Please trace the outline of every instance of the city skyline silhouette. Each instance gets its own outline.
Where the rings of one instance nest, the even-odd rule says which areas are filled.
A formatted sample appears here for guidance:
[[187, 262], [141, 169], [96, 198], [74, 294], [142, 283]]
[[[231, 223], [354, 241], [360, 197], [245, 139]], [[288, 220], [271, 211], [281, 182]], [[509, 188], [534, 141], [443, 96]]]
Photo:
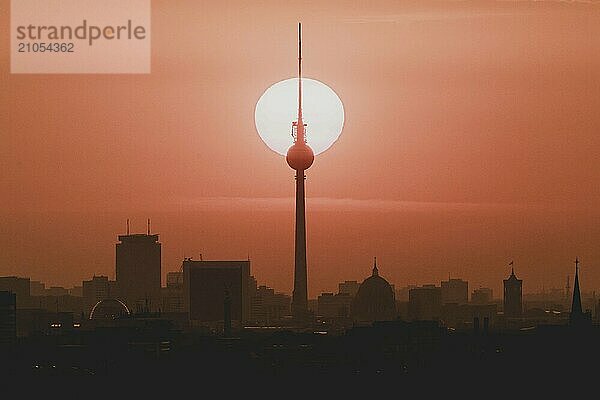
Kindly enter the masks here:
[[[513, 372], [524, 373], [519, 365], [527, 362], [529, 375], [561, 372], [564, 376], [583, 373], [580, 363], [569, 369], [561, 368], [577, 361], [592, 360], [598, 355], [597, 337], [600, 318], [600, 300], [581, 292], [579, 282], [579, 257], [574, 258], [575, 276], [571, 293], [568, 281], [564, 291], [551, 293], [545, 298], [526, 297], [522, 291], [522, 281], [515, 276], [514, 259], [505, 265], [512, 270], [504, 283], [503, 303], [481, 288], [471, 291], [466, 280], [450, 277], [439, 285], [409, 286], [406, 299], [383, 276], [375, 257], [370, 275], [361, 281], [340, 281], [338, 293], [323, 293], [308, 306], [309, 313], [299, 320], [292, 307], [292, 296], [279, 293], [257, 281], [251, 274], [251, 260], [214, 260], [185, 258], [179, 271], [169, 273], [166, 288], [142, 272], [157, 261], [160, 269], [159, 234], [151, 232], [149, 220], [147, 232], [122, 234], [115, 245], [117, 281], [98, 275], [84, 282], [82, 295], [57, 287], [48, 288], [27, 278], [0, 277], [0, 351], [8, 357], [0, 372], [16, 377], [57, 376], [117, 376], [126, 372], [133, 376], [184, 376], [192, 370], [200, 371], [207, 376], [226, 374], [246, 379], [306, 377], [334, 378], [354, 375], [363, 379], [442, 378], [455, 379], [464, 372], [477, 380], [511, 367]], [[545, 361], [549, 356], [555, 364], [549, 371]], [[152, 296], [154, 289], [160, 289], [161, 301]], [[197, 356], [205, 361], [198, 366]], [[137, 283], [131, 286], [132, 275]]]
[[[164, 288], [168, 282], [167, 274], [181, 271], [182, 265], [187, 260], [199, 260], [208, 259], [216, 261], [222, 260], [253, 261], [249, 252], [245, 257], [207, 257], [206, 253], [198, 252], [188, 255], [184, 255], [176, 268], [166, 269], [161, 260], [160, 251], [157, 260], [161, 275], [165, 279], [161, 279], [160, 287]], [[115, 265], [111, 265], [111, 271], [97, 271], [87, 275], [80, 275], [81, 280], [72, 286], [67, 285], [61, 286], [51, 281], [47, 282], [35, 275], [17, 274], [3, 274], [7, 276], [31, 279], [31, 281], [40, 282], [48, 288], [58, 288], [66, 291], [80, 287], [83, 280], [95, 277], [105, 277], [116, 282], [118, 274], [115, 270]], [[571, 267], [567, 267], [563, 282], [556, 285], [539, 286], [530, 282], [524, 286], [523, 293], [529, 295], [542, 294], [550, 294], [554, 291], [561, 290], [569, 290], [571, 281], [577, 278]], [[469, 288], [473, 290], [490, 288], [494, 294], [493, 300], [502, 300], [501, 292], [496, 286], [502, 286], [501, 280], [515, 274], [515, 267], [514, 258], [509, 261], [496, 266], [500, 272], [501, 279], [499, 283], [487, 286], [479, 284], [470, 284]], [[113, 245], [119, 246], [123, 238], [130, 237], [134, 240], [143, 240], [146, 236], [150, 242], [156, 241], [161, 248], [165, 241], [159, 241], [160, 234], [150, 229], [150, 219], [147, 219], [147, 232], [130, 231], [130, 219], [127, 219], [127, 228], [125, 234], [117, 234]], [[440, 281], [457, 279], [472, 282], [470, 276], [448, 272], [445, 276], [441, 276], [439, 279], [429, 280], [422, 278], [416, 281], [408, 282], [390, 281], [397, 288], [407, 288], [439, 283]], [[373, 265], [367, 263], [363, 266], [360, 277], [343, 275], [338, 276], [336, 284], [332, 287], [328, 287], [312, 296], [308, 296], [309, 299], [316, 299], [320, 294], [332, 292], [341, 282], [354, 280], [360, 282], [369, 275]], [[586, 294], [595, 294], [596, 290], [588, 284], [584, 286]], [[522, 266], [516, 263], [521, 277], [526, 270], [527, 266]], [[293, 281], [293, 265], [288, 272], [291, 281]], [[293, 290], [283, 291], [292, 296]], [[274, 289], [282, 292], [280, 287], [275, 286]], [[263, 283], [271, 285], [267, 278]], [[580, 262], [580, 257], [577, 257], [577, 266]], [[134, 275], [128, 279], [135, 279]], [[371, 254], [364, 257], [373, 257]], [[579, 266], [576, 272], [580, 273]], [[390, 266], [386, 265], [388, 271]]]
[[[379, 14], [365, 5], [317, 10], [308, 5], [289, 5], [277, 10], [265, 5], [249, 11], [253, 18], [238, 19], [237, 7], [154, 4], [156, 32], [176, 27], [172, 42], [153, 41], [152, 75], [18, 75], [9, 73], [6, 52], [0, 65], [3, 115], [0, 130], [3, 134], [1, 182], [2, 224], [0, 270], [4, 274], [26, 274], [55, 285], [72, 286], [81, 279], [80, 270], [108, 275], [112, 272], [112, 239], [127, 217], [140, 232], [149, 216], [169, 245], [163, 252], [164, 271], [177, 269], [182, 258], [203, 252], [213, 258], [245, 258], [250, 252], [257, 276], [282, 291], [292, 291], [288, 267], [293, 261], [293, 219], [293, 194], [286, 185], [290, 173], [257, 136], [251, 115], [260, 94], [275, 81], [296, 76], [296, 27], [299, 19], [305, 27], [305, 75], [327, 82], [341, 96], [347, 116], [344, 131], [334, 147], [320, 156], [307, 183], [307, 232], [310, 298], [335, 287], [339, 275], [359, 280], [374, 254], [391, 268], [388, 275], [395, 283], [417, 284], [440, 280], [448, 274], [468, 276], [472, 282], [500, 291], [501, 267], [509, 257], [519, 261], [524, 279], [541, 287], [563, 287], [574, 253], [594, 266], [599, 257], [600, 223], [597, 156], [600, 98], [597, 91], [598, 23], [598, 5], [537, 3], [464, 5], [432, 3], [383, 4]], [[587, 288], [600, 287], [598, 268], [585, 270]], [[9, 14], [3, 13], [0, 35], [9, 40]], [[563, 23], [574, 28], [564, 32]]]
[[[201, 3], [190, 1], [151, 3], [151, 73], [109, 74], [11, 73], [11, 48], [0, 51], [0, 293], [0, 353], [7, 355], [0, 376], [86, 375], [148, 377], [186, 376], [198, 362], [198, 371], [208, 377], [291, 377], [342, 376], [431, 377], [535, 372], [574, 375], [599, 358], [600, 306], [600, 138], [600, 4], [593, 2], [457, 2], [381, 0], [371, 4], [340, 0], [324, 3]], [[258, 117], [261, 96], [281, 82], [298, 84], [292, 97], [279, 99], [298, 109], [281, 134], [294, 143], [284, 152], [268, 139], [282, 109], [271, 101]], [[9, 44], [12, 32], [10, 0], [0, 0], [0, 39]], [[328, 91], [304, 95], [303, 82]], [[310, 142], [311, 135], [327, 135], [329, 141]], [[329, 104], [314, 94], [329, 93]]]

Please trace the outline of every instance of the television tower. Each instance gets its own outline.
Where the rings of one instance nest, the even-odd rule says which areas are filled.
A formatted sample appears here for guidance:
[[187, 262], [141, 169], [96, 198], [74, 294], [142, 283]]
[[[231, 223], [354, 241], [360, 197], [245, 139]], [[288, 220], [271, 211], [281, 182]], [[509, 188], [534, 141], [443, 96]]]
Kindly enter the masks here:
[[297, 321], [306, 321], [308, 316], [307, 273], [306, 248], [305, 203], [305, 172], [312, 164], [314, 160], [314, 155], [313, 151], [306, 142], [306, 125], [303, 121], [302, 110], [301, 37], [301, 22], [298, 26], [298, 110], [297, 121], [292, 122], [292, 135], [294, 142], [287, 152], [286, 159], [289, 166], [296, 171], [295, 177], [296, 183], [295, 257], [294, 282], [291, 305], [293, 318]]

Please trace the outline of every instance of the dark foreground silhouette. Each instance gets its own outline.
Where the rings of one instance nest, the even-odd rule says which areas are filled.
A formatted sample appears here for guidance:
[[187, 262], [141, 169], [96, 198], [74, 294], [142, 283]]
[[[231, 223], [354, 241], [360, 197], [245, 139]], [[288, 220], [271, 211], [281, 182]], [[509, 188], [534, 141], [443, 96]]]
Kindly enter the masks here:
[[592, 372], [600, 359], [600, 329], [596, 326], [575, 327], [569, 326], [540, 326], [534, 329], [496, 332], [448, 330], [431, 321], [404, 322], [400, 320], [376, 323], [372, 326], [352, 328], [339, 335], [285, 329], [233, 331], [231, 337], [191, 332], [183, 333], [164, 321], [126, 327], [99, 327], [56, 336], [36, 335], [2, 347], [3, 360], [0, 373], [5, 377], [64, 376], [126, 376], [130, 379], [200, 377], [207, 379], [220, 377], [256, 379], [280, 379], [304, 377], [345, 377], [358, 379], [383, 378], [402, 379], [502, 376], [508, 374], [516, 376], [564, 377]]

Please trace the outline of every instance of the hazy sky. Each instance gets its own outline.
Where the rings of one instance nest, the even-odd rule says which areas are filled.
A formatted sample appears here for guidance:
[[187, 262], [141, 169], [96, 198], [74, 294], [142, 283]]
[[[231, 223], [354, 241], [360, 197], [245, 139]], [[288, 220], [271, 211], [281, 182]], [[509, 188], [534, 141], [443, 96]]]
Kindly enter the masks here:
[[295, 75], [297, 21], [303, 21], [303, 69], [306, 76], [325, 82], [337, 92], [344, 104], [347, 121], [338, 143], [317, 158], [306, 179], [309, 295], [336, 290], [338, 281], [364, 279], [370, 272], [373, 256], [377, 255], [381, 274], [397, 286], [437, 282], [450, 276], [468, 279], [471, 287], [492, 286], [497, 297], [512, 260], [526, 292], [565, 285], [566, 275], [573, 273], [575, 255], [581, 258], [582, 290], [600, 289], [600, 4], [592, 2], [476, 2], [318, 1], [289, 3], [278, 1], [152, 1], [152, 74], [144, 75], [10, 75], [8, 0], [0, 0], [0, 275], [14, 274], [69, 287], [100, 273], [114, 278], [114, 245], [129, 216], [134, 231], [144, 232], [148, 216], [163, 245], [163, 274], [178, 269], [184, 255], [209, 259], [252, 259], [252, 272], [260, 282], [289, 293], [292, 287], [294, 172], [258, 138], [253, 121], [256, 101], [269, 85]]

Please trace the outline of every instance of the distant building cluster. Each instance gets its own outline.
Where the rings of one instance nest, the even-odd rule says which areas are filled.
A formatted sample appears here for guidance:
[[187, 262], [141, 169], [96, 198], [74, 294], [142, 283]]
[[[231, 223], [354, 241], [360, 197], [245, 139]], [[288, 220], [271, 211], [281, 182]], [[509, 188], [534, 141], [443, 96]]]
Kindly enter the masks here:
[[12, 276], [0, 277], [0, 333], [4, 341], [27, 336], [35, 333], [56, 334], [101, 324], [118, 324], [127, 319], [148, 317], [168, 319], [175, 322], [182, 328], [204, 329], [210, 332], [222, 331], [227, 323], [238, 329], [247, 325], [262, 326], [283, 325], [290, 317], [291, 296], [259, 284], [250, 273], [250, 260], [214, 261], [184, 259], [178, 271], [167, 272], [165, 286], [161, 288], [161, 245], [158, 234], [151, 234], [148, 227], [148, 233], [119, 235], [115, 248], [115, 281], [106, 276], [95, 275], [78, 286], [68, 289], [60, 287], [47, 287], [44, 283], [27, 278]]
[[[259, 283], [251, 273], [251, 260], [208, 260], [185, 258], [178, 270], [166, 273], [166, 285], [161, 287], [161, 245], [158, 234], [151, 234], [148, 227], [148, 233], [119, 235], [115, 248], [115, 281], [105, 276], [93, 276], [74, 288], [47, 287], [41, 282], [14, 276], [0, 277], [0, 342], [7, 342], [36, 333], [55, 334], [102, 325], [111, 325], [149, 318], [169, 320], [182, 329], [201, 330], [206, 332], [223, 333], [228, 329], [288, 327], [294, 324], [291, 307], [291, 296]], [[339, 283], [337, 293], [326, 292], [308, 301], [313, 323], [321, 329], [339, 333], [352, 327], [369, 326], [378, 321], [435, 321], [450, 329], [463, 330], [518, 329], [546, 324], [586, 324], [600, 317], [600, 302], [592, 295], [580, 293], [577, 263], [573, 290], [568, 281], [566, 289], [523, 295], [523, 280], [517, 278], [514, 269], [503, 282], [504, 289], [501, 299], [494, 299], [492, 289], [479, 287], [469, 292], [469, 282], [455, 277], [439, 283], [396, 288], [381, 275], [375, 258], [371, 273], [362, 282], [347, 280]]]
[[[327, 292], [307, 301], [308, 319], [295, 319], [291, 296], [259, 283], [252, 274], [250, 260], [210, 260], [185, 258], [177, 270], [166, 273], [166, 286], [161, 286], [161, 245], [158, 234], [119, 235], [115, 248], [115, 280], [97, 274], [73, 288], [47, 287], [44, 283], [17, 276], [0, 277], [0, 352], [9, 356], [0, 366], [1, 376], [63, 376], [84, 375], [125, 376], [147, 379], [151, 376], [188, 380], [241, 376], [313, 376], [317, 372], [369, 377], [383, 373], [399, 377], [426, 372], [471, 376], [478, 373], [498, 376], [505, 372], [508, 365], [526, 375], [534, 362], [539, 371], [547, 367], [544, 359], [551, 350], [552, 365], [572, 365], [575, 359], [597, 360], [600, 350], [597, 345], [600, 304], [593, 293], [580, 293], [578, 259], [572, 290], [569, 281], [565, 290], [523, 295], [524, 283], [513, 270], [503, 282], [502, 298], [494, 298], [490, 288], [469, 289], [467, 280], [451, 278], [438, 284], [413, 285], [397, 288], [385, 278], [385, 269], [374, 262], [363, 282], [348, 280], [339, 283], [337, 292]], [[570, 346], [554, 346], [559, 341]], [[571, 345], [581, 350], [572, 352]]]
[[[504, 291], [501, 299], [495, 299], [491, 288], [479, 288], [472, 290], [470, 297], [468, 281], [451, 277], [446, 281], [441, 281], [439, 286], [435, 284], [427, 284], [420, 286], [409, 286], [396, 289], [379, 275], [376, 264], [373, 269], [373, 274], [360, 284], [356, 281], [347, 281], [340, 283], [338, 293], [328, 292], [322, 293], [317, 299], [316, 313], [318, 318], [334, 327], [345, 329], [351, 326], [369, 325], [376, 321], [389, 321], [397, 319], [408, 321], [437, 321], [451, 329], [466, 330], [513, 329], [524, 329], [542, 325], [559, 325], [568, 323], [574, 319], [583, 323], [591, 323], [592, 317], [591, 308], [595, 310], [594, 319], [600, 322], [600, 300], [596, 300], [595, 292], [586, 295], [584, 302], [580, 293], [578, 275], [576, 270], [576, 288], [571, 295], [568, 283], [565, 290], [554, 290], [547, 292], [523, 296], [523, 281], [517, 278], [513, 268], [507, 279], [503, 280]], [[585, 303], [587, 311], [583, 312], [580, 303]]]

